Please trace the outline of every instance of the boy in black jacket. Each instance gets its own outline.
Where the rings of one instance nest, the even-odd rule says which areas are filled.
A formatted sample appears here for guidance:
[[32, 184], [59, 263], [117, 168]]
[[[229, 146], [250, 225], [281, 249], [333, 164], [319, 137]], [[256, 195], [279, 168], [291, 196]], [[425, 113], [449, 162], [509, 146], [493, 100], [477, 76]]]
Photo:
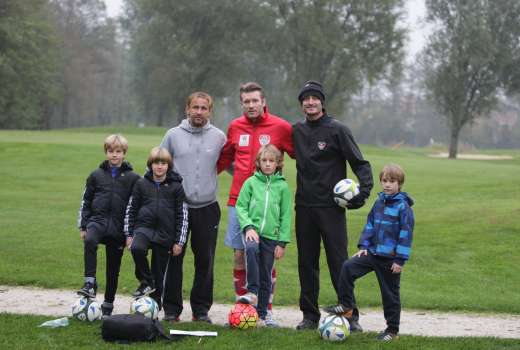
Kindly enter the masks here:
[[[182, 177], [173, 171], [171, 154], [164, 148], [154, 147], [147, 160], [148, 172], [136, 184], [129, 202], [125, 219], [125, 233], [127, 237], [127, 245], [131, 251], [136, 267], [135, 273], [140, 285], [132, 295], [137, 299], [149, 294], [162, 308], [162, 301], [164, 286], [164, 279], [169, 259], [169, 252], [174, 256], [179, 256], [186, 241], [188, 224], [188, 209], [182, 184]], [[147, 259], [148, 248], [152, 250], [151, 269]]]
[[139, 177], [133, 170], [130, 164], [124, 160], [128, 147], [128, 141], [121, 135], [110, 135], [105, 139], [104, 148], [107, 159], [100, 164], [99, 168], [92, 172], [87, 179], [79, 213], [78, 222], [80, 237], [84, 242], [84, 248], [85, 282], [83, 287], [77, 291], [78, 294], [91, 298], [95, 298], [98, 285], [96, 281], [97, 255], [97, 247], [101, 243], [106, 245], [106, 286], [102, 311], [104, 316], [111, 315], [113, 308], [113, 303], [117, 289], [118, 279], [125, 241], [125, 236], [123, 232], [123, 223], [126, 207], [134, 185]]

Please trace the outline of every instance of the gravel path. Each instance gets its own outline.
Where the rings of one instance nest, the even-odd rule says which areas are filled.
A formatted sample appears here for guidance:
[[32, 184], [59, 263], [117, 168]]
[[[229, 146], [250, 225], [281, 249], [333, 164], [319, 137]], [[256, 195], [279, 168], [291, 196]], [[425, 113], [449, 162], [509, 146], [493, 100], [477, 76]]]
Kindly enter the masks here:
[[[497, 315], [483, 314], [445, 313], [425, 311], [406, 310], [401, 313], [401, 334], [432, 336], [485, 336], [520, 339], [520, 315], [495, 314]], [[73, 291], [65, 290], [51, 290], [26, 287], [0, 286], [0, 312], [27, 314], [47, 315], [53, 317], [70, 315], [70, 307], [78, 297]], [[380, 332], [385, 326], [382, 310], [378, 309], [361, 310], [360, 323], [366, 331]], [[274, 317], [284, 327], [294, 328], [301, 319], [301, 313], [296, 307], [274, 307]], [[209, 315], [216, 324], [222, 325], [226, 322], [227, 314], [232, 305], [214, 304]], [[127, 313], [132, 300], [130, 296], [117, 295], [115, 303], [115, 313]], [[191, 313], [189, 302], [185, 302], [185, 309], [181, 317], [181, 321], [191, 321]]]

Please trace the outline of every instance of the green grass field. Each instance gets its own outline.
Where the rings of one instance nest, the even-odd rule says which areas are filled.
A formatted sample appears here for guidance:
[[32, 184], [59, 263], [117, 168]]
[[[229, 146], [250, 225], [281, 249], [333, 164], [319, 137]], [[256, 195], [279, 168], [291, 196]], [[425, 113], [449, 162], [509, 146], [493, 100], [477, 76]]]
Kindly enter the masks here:
[[[443, 349], [460, 350], [520, 349], [520, 341], [508, 339], [482, 338], [445, 338], [405, 336], [390, 344], [381, 344], [373, 340], [375, 333], [367, 333], [351, 335], [344, 343], [335, 343], [322, 341], [315, 331], [297, 331], [289, 329], [255, 329], [243, 331], [226, 329], [218, 326], [205, 326], [204, 330], [218, 331], [218, 336], [214, 338], [204, 338], [192, 337], [182, 338], [179, 342], [169, 343], [163, 340], [152, 343], [135, 343], [131, 345], [131, 349], [170, 349], [174, 348], [191, 349], [280, 349], [288, 348], [295, 349], [347, 349], [351, 350], [404, 349], [439, 350]], [[104, 342], [101, 337], [99, 322], [90, 324], [72, 320], [68, 327], [55, 329], [37, 328], [39, 324], [48, 318], [39, 316], [4, 315], [0, 314], [0, 326], [2, 330], [2, 338], [0, 338], [0, 348], [7, 349], [129, 349], [129, 345], [124, 345]], [[200, 330], [200, 325], [192, 323], [182, 323], [174, 328], [186, 330]], [[23, 336], [20, 336], [20, 329], [24, 329]]]
[[[513, 155], [514, 159], [503, 161], [450, 160], [427, 157], [432, 149], [393, 149], [363, 146], [363, 153], [372, 164], [376, 178], [381, 165], [391, 162], [400, 163], [408, 174], [404, 188], [415, 200], [416, 227], [411, 260], [405, 265], [401, 288], [403, 308], [448, 311], [456, 310], [497, 313], [520, 313], [520, 275], [518, 269], [520, 258], [517, 248], [520, 244], [520, 160], [520, 150], [500, 150], [493, 153]], [[82, 286], [83, 250], [76, 226], [77, 213], [86, 177], [104, 158], [102, 143], [107, 134], [115, 129], [82, 129], [48, 132], [0, 131], [0, 258], [0, 284], [17, 285], [33, 285], [48, 288], [64, 288], [74, 290]], [[219, 201], [223, 210], [215, 266], [215, 301], [229, 303], [234, 300], [231, 272], [232, 268], [232, 251], [223, 244], [227, 220], [226, 201], [231, 177], [225, 173], [220, 176]], [[289, 244], [285, 258], [277, 264], [278, 278], [275, 305], [297, 305], [299, 288], [295, 244]], [[130, 145], [127, 158], [142, 175], [149, 150], [161, 141], [164, 130], [150, 129], [124, 129]], [[348, 213], [349, 254], [356, 252], [356, 243], [378, 188], [377, 184], [368, 203], [364, 208]], [[356, 291], [359, 307], [380, 307], [380, 293], [373, 274], [359, 281]], [[133, 272], [133, 264], [130, 254], [125, 253], [120, 280], [119, 293], [130, 293], [137, 285]], [[323, 254], [322, 259], [320, 305], [336, 302]], [[192, 255], [188, 253], [185, 260], [185, 296], [189, 296], [193, 267]], [[293, 160], [286, 160], [285, 174], [293, 193], [295, 188], [295, 168]], [[98, 277], [102, 290], [104, 285], [104, 249], [99, 250]], [[0, 323], [16, 322], [29, 323], [30, 319], [1, 315]], [[430, 348], [436, 348], [452, 341], [436, 339]], [[33, 336], [45, 338], [46, 331], [31, 329]], [[275, 337], [286, 337], [284, 331], [269, 333]], [[258, 334], [258, 340], [252, 339], [250, 347], [265, 337]], [[359, 345], [368, 339], [361, 337]], [[63, 334], [64, 345], [68, 336]]]

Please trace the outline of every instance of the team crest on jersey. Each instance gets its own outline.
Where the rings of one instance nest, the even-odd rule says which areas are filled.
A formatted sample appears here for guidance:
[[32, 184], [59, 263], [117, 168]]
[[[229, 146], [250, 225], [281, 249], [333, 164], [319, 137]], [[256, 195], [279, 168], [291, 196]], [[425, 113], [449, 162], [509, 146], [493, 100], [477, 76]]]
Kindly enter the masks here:
[[325, 149], [327, 144], [325, 143], [327, 142], [319, 141], [317, 144], [317, 145], [319, 149], [319, 150], [323, 150]]
[[264, 146], [270, 143], [270, 135], [263, 134], [259, 136], [259, 141], [260, 145]]
[[244, 135], [240, 135], [239, 140], [239, 146], [248, 146], [249, 144], [249, 136], [251, 135], [246, 134]]

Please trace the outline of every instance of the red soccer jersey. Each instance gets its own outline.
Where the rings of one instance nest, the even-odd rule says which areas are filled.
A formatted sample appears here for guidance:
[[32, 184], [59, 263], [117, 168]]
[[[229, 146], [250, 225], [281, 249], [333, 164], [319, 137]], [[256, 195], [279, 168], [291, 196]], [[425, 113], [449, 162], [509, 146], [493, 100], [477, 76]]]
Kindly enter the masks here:
[[253, 174], [255, 170], [255, 159], [259, 150], [262, 145], [271, 144], [275, 145], [282, 153], [286, 153], [294, 159], [294, 151], [292, 143], [291, 126], [287, 121], [275, 115], [270, 114], [265, 106], [264, 114], [260, 117], [253, 121], [244, 115], [233, 120], [229, 126], [227, 133], [227, 140], [222, 150], [217, 166], [219, 172], [229, 167], [234, 160], [234, 168], [233, 179], [229, 195], [228, 206], [235, 206], [240, 190], [245, 180]]

